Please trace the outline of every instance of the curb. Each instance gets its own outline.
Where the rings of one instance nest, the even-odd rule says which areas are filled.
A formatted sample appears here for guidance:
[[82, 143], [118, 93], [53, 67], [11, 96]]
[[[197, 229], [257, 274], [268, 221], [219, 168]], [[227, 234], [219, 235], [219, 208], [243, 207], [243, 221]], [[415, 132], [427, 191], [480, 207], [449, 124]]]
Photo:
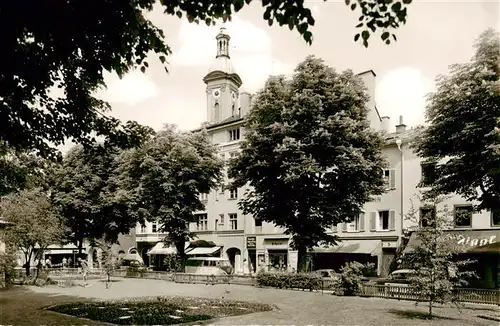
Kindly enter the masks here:
[[477, 315], [477, 317], [488, 320], [500, 322], [500, 317], [493, 316], [489, 315]]

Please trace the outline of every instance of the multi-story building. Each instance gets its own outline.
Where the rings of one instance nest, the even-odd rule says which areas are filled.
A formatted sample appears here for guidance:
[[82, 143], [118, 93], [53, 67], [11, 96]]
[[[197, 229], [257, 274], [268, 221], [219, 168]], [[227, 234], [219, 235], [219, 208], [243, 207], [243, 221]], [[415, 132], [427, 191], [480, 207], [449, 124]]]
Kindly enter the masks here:
[[[350, 223], [342, 223], [331, 228], [330, 232], [338, 236], [341, 241], [336, 246], [312, 248], [310, 266], [315, 269], [332, 268], [337, 269], [348, 261], [371, 262], [375, 263], [377, 275], [384, 276], [388, 274], [390, 266], [403, 239], [417, 222], [408, 219], [408, 212], [413, 208], [425, 210], [427, 206], [418, 202], [417, 193], [423, 177], [425, 182], [432, 172], [409, 147], [417, 132], [406, 127], [401, 116], [393, 131], [389, 117], [380, 117], [374, 99], [376, 74], [370, 70], [359, 74], [366, 86], [370, 97], [368, 118], [373, 129], [383, 131], [386, 142], [383, 150], [389, 162], [389, 166], [384, 172], [387, 184], [387, 192], [364, 205], [364, 212]], [[205, 205], [205, 210], [197, 214], [199, 222], [190, 224], [190, 230], [196, 233], [198, 238], [215, 242], [217, 246], [211, 249], [211, 253], [226, 256], [232, 261], [236, 273], [246, 273], [261, 270], [279, 269], [294, 270], [297, 266], [297, 253], [290, 245], [290, 237], [280, 228], [242, 213], [237, 207], [238, 200], [245, 192], [246, 188], [226, 189], [222, 187], [201, 196]], [[218, 145], [221, 157], [226, 160], [237, 154], [240, 142], [245, 138], [244, 119], [252, 104], [252, 94], [239, 91], [243, 83], [230, 61], [229, 46], [230, 38], [222, 28], [216, 39], [217, 56], [203, 80], [206, 85], [207, 121], [206, 128], [213, 143]], [[500, 228], [499, 213], [483, 212], [471, 215], [469, 221], [455, 226], [464, 232], [481, 231], [489, 239], [500, 238]], [[152, 222], [143, 226], [138, 225], [136, 230], [137, 246], [144, 260], [148, 261], [148, 251], [164, 238], [165, 234], [157, 234], [158, 226]], [[471, 205], [457, 195], [448, 199], [447, 203], [455, 210], [469, 210]], [[491, 275], [497, 275], [497, 269], [489, 271]], [[203, 253], [209, 253], [206, 248]]]
[[[198, 213], [198, 223], [191, 223], [190, 230], [197, 233], [198, 238], [215, 242], [219, 246], [212, 250], [219, 250], [221, 255], [229, 257], [233, 264], [237, 273], [246, 273], [262, 268], [266, 269], [276, 267], [292, 270], [296, 268], [297, 262], [297, 252], [291, 248], [289, 236], [285, 235], [283, 230], [272, 225], [242, 214], [237, 205], [238, 200], [245, 192], [246, 188], [232, 189], [226, 189], [221, 187], [203, 195], [202, 199], [205, 203], [205, 211]], [[216, 37], [216, 56], [207, 74], [203, 79], [206, 85], [207, 121], [206, 128], [214, 144], [218, 145], [221, 157], [226, 160], [237, 154], [240, 142], [245, 138], [245, 132], [242, 126], [244, 119], [252, 104], [252, 95], [247, 92], [239, 92], [243, 83], [233, 66], [230, 59], [229, 48], [230, 37], [223, 27]], [[156, 225], [148, 222], [145, 226], [138, 225], [136, 229], [138, 248], [144, 260], [148, 261], [148, 251], [166, 235], [158, 234]], [[359, 74], [368, 89], [370, 100], [368, 104], [369, 110], [369, 119], [373, 128], [379, 130], [381, 120], [374, 101], [375, 79], [375, 73], [370, 70]], [[398, 237], [397, 232], [389, 235], [384, 233], [387, 239], [394, 240], [390, 245], [395, 248]]]
[[[428, 222], [422, 217], [432, 215], [439, 214], [449, 222], [447, 233], [454, 235], [458, 245], [463, 245], [465, 250], [464, 256], [476, 262], [471, 266], [480, 278], [471, 281], [473, 286], [484, 288], [499, 288], [500, 281], [500, 211], [474, 211], [473, 206], [478, 203], [469, 202], [462, 197], [457, 195], [444, 196], [440, 201], [434, 203], [423, 200], [421, 195], [422, 191], [428, 190], [435, 178], [436, 165], [426, 163], [411, 150], [410, 145], [416, 134], [416, 130], [404, 130], [400, 123], [397, 132], [389, 135], [387, 139], [388, 143], [386, 153], [392, 166], [396, 172], [396, 193], [399, 185], [399, 196], [402, 200], [399, 205], [404, 213], [404, 217], [401, 221], [404, 233], [410, 235], [408, 243], [405, 248], [405, 252], [411, 251], [418, 241], [417, 231], [419, 226], [425, 227]], [[391, 198], [389, 193], [380, 201], [391, 203], [396, 206], [397, 194]]]

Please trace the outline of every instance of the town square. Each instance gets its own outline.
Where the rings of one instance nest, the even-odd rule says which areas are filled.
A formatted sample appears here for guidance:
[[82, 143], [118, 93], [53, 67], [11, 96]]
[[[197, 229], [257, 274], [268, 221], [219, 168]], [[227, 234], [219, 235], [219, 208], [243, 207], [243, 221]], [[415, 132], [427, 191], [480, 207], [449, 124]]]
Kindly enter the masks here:
[[0, 4], [0, 18], [5, 46], [0, 72], [0, 325], [491, 325], [500, 322], [500, 42], [498, 1], [327, 0], [285, 1], [222, 0], [218, 1], [71, 1], [38, 3], [26, 8], [17, 3]]

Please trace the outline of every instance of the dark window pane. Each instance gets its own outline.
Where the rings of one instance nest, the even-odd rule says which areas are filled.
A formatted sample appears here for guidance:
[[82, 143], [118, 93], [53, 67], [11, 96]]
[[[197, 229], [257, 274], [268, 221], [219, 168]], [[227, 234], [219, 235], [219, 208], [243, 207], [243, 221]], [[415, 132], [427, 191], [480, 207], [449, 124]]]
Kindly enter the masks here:
[[455, 226], [460, 227], [467, 227], [471, 226], [473, 209], [472, 206], [458, 206], [460, 207], [455, 207]]

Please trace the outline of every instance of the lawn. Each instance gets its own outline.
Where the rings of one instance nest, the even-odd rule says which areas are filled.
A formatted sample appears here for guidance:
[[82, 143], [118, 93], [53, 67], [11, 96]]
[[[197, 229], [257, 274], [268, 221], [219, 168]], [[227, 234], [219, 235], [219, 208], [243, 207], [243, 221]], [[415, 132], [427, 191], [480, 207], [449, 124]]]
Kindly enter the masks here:
[[215, 299], [176, 297], [158, 297], [146, 299], [134, 299], [115, 301], [107, 301], [75, 302], [49, 307], [48, 310], [73, 316], [83, 318], [87, 318], [92, 320], [120, 325], [167, 325], [207, 320], [216, 318], [220, 318], [258, 312], [270, 311], [273, 307], [264, 304]]
[[[187, 313], [202, 315], [208, 302], [234, 302], [242, 300], [256, 304], [276, 305], [278, 309], [251, 314], [245, 309], [231, 310], [228, 317], [207, 321], [208, 323], [230, 325], [312, 325], [375, 325], [398, 326], [484, 326], [495, 325], [494, 321], [477, 318], [478, 315], [492, 314], [499, 311], [499, 307], [482, 305], [469, 306], [460, 313], [457, 309], [446, 306], [435, 307], [436, 317], [429, 321], [425, 315], [427, 310], [425, 305], [415, 306], [414, 302], [371, 298], [349, 297], [339, 297], [328, 294], [309, 292], [259, 288], [247, 286], [227, 285], [208, 286], [203, 284], [184, 284], [155, 280], [133, 279], [120, 279], [107, 290], [102, 282], [90, 281], [91, 285], [87, 287], [63, 287], [57, 286], [35, 287], [19, 287], [6, 291], [0, 291], [0, 325], [110, 325], [104, 322], [75, 317], [76, 313], [65, 314], [52, 311], [45, 308], [79, 302], [93, 303], [102, 302], [126, 302], [134, 300], [150, 300], [159, 297], [175, 297], [204, 298], [209, 300], [197, 299], [184, 299], [195, 300], [198, 309], [177, 309]], [[226, 311], [212, 308], [209, 313], [215, 318], [225, 315]], [[179, 312], [169, 310], [169, 316], [183, 317]], [[120, 316], [124, 317], [132, 314], [120, 309]], [[78, 309], [81, 304], [71, 306]], [[193, 323], [203, 324], [201, 320]], [[178, 318], [176, 324], [182, 323]], [[133, 323], [125, 319], [127, 323]]]

